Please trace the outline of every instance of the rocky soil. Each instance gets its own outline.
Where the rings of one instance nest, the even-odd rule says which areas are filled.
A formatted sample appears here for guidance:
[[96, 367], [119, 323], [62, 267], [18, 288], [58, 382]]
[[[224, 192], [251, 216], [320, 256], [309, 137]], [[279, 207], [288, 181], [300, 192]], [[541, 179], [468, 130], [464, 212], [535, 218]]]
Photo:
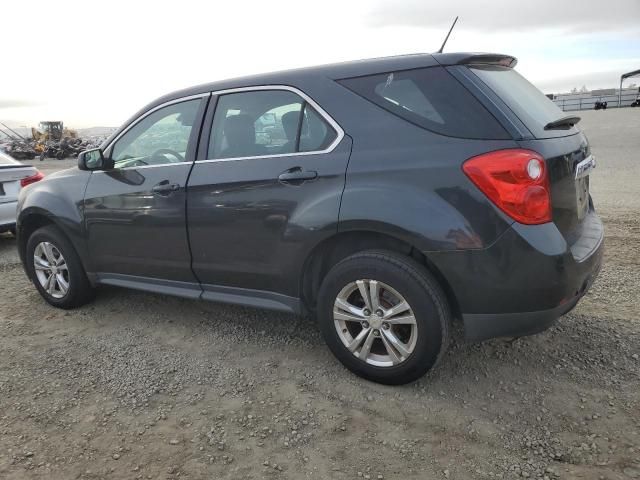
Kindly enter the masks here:
[[438, 368], [415, 384], [388, 388], [361, 380], [343, 369], [324, 345], [313, 322], [273, 312], [172, 298], [113, 288], [101, 289], [94, 304], [69, 312], [49, 308], [25, 278], [11, 236], [0, 237], [0, 479], [100, 479], [226, 479], [404, 479], [529, 478], [640, 479], [640, 247], [639, 192], [640, 111], [580, 112], [600, 165], [592, 177], [592, 194], [606, 225], [606, 261], [596, 284], [575, 310], [548, 331], [532, 337], [466, 344], [458, 337]]

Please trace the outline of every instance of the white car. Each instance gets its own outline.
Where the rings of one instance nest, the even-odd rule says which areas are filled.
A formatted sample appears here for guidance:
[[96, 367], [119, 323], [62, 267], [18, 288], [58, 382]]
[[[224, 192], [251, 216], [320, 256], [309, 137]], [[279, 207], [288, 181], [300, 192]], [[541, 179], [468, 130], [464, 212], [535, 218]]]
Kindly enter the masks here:
[[25, 165], [6, 154], [0, 151], [0, 233], [10, 231], [15, 234], [16, 212], [18, 196], [20, 189], [30, 184], [39, 181], [45, 176], [33, 166]]

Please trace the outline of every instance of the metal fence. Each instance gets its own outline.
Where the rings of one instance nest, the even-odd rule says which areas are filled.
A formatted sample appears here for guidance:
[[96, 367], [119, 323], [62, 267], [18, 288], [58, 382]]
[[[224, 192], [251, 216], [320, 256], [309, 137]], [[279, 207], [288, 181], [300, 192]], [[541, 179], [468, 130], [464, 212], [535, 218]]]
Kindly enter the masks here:
[[594, 108], [597, 101], [607, 102], [607, 108], [627, 107], [636, 100], [638, 94], [634, 91], [630, 92], [625, 92], [621, 95], [620, 104], [618, 104], [619, 100], [618, 95], [616, 94], [588, 97], [570, 98], [562, 98], [554, 99], [553, 102], [564, 111], [588, 110]]

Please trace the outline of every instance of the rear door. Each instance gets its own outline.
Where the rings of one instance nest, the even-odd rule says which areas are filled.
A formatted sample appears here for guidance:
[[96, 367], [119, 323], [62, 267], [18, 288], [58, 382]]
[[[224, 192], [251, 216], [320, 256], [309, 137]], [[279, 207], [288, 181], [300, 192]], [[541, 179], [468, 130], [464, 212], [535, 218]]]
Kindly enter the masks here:
[[[183, 294], [199, 295], [199, 288], [190, 268], [190, 255], [186, 229], [185, 208], [187, 179], [195, 157], [195, 149], [207, 98], [192, 98], [172, 102], [147, 112], [109, 146], [104, 155], [114, 160], [114, 169], [92, 172], [86, 189], [84, 205], [86, 234], [93, 272], [97, 273], [103, 283], [147, 281], [152, 278], [163, 282], [164, 286], [184, 289]], [[182, 287], [179, 282], [187, 282]]]
[[187, 207], [189, 236], [193, 258], [193, 269], [202, 284], [205, 298], [216, 298], [216, 291], [239, 293], [239, 288], [275, 292], [294, 297], [298, 295], [299, 275], [306, 254], [312, 246], [336, 231], [340, 203], [351, 142], [341, 129], [322, 109], [303, 93], [290, 87], [253, 87], [227, 93], [212, 99], [203, 133], [202, 158], [195, 163], [189, 182]]

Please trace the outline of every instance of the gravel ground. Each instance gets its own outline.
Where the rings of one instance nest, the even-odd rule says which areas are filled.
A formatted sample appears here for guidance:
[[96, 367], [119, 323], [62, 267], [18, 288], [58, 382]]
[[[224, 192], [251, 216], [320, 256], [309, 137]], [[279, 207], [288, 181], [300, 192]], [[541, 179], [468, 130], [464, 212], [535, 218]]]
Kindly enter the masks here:
[[45, 175], [56, 171], [73, 167], [77, 165], [77, 158], [66, 158], [62, 160], [54, 159], [49, 158], [42, 161], [36, 158], [36, 159], [29, 161], [23, 161], [23, 163], [27, 163], [37, 168], [45, 174]]
[[[94, 304], [67, 313], [47, 306], [24, 277], [11, 236], [0, 237], [0, 479], [46, 478], [111, 479], [245, 478], [290, 479], [559, 478], [640, 479], [640, 250], [639, 193], [640, 110], [629, 109], [622, 111], [580, 112], [599, 164], [592, 178], [592, 194], [606, 225], [606, 262], [595, 286], [575, 310], [547, 332], [527, 338], [471, 344], [456, 340], [437, 370], [410, 386], [387, 387], [363, 381], [344, 370], [326, 349], [313, 322], [277, 313], [173, 298], [113, 288], [102, 288]], [[74, 161], [51, 161], [36, 165], [46, 171]]]

